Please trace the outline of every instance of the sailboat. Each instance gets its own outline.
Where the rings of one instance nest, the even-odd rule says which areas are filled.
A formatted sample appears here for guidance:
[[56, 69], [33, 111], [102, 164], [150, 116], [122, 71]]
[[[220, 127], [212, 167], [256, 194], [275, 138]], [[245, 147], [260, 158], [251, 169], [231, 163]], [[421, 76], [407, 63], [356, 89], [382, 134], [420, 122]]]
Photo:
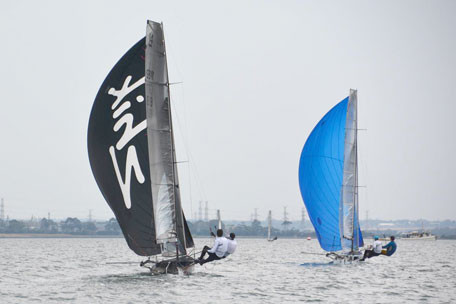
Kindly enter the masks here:
[[299, 166], [299, 183], [302, 197], [311, 221], [314, 227], [321, 248], [327, 252], [327, 256], [335, 260], [344, 261], [351, 261], [358, 260], [361, 254], [360, 249], [363, 245], [363, 239], [359, 224], [358, 207], [358, 166], [357, 143], [357, 90], [350, 90], [350, 94], [330, 110], [317, 124], [307, 139], [302, 151]]
[[95, 99], [90, 116], [88, 130], [88, 151], [91, 168], [96, 181], [105, 199], [116, 216], [129, 248], [137, 254], [149, 258], [140, 264], [156, 273], [177, 273], [181, 270], [188, 273], [195, 261], [187, 251], [195, 245], [182, 209], [172, 122], [166, 49], [162, 24], [148, 20], [146, 30], [146, 37], [137, 42], [114, 66], [104, 81]]
[[273, 238], [271, 238], [272, 221], [272, 212], [273, 211], [269, 210], [268, 219], [268, 235], [267, 240], [271, 242], [277, 240], [277, 236]]

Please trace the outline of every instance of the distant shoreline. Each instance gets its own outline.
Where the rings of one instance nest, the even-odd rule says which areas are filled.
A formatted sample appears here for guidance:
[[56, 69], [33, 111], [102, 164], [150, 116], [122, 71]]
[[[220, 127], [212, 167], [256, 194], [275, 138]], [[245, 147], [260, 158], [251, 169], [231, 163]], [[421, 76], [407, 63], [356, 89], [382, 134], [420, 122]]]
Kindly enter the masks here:
[[123, 238], [123, 236], [121, 235], [85, 235], [63, 234], [57, 234], [25, 233], [2, 233], [1, 235], [0, 233], [0, 238]]
[[[116, 235], [89, 235], [67, 234], [56, 234], [34, 233], [0, 233], [0, 239], [15, 238], [19, 238], [23, 239], [28, 238], [124, 238], [122, 234]], [[266, 237], [260, 236], [237, 236], [238, 239], [266, 239]], [[449, 236], [442, 236], [437, 239], [439, 240], [456, 240], [456, 235], [451, 235]], [[283, 236], [278, 239], [297, 239], [306, 240], [306, 238], [302, 237], [287, 236]], [[205, 239], [212, 238], [209, 236], [195, 235], [193, 238], [198, 239]], [[316, 240], [316, 238], [312, 236], [312, 240]], [[400, 241], [400, 238], [396, 240]]]
[[[59, 234], [31, 233], [0, 233], [0, 239], [3, 238], [123, 238], [123, 235], [119, 234], [120, 235], [88, 235], [66, 234]], [[237, 238], [246, 239], [266, 239], [266, 237], [260, 236], [237, 236]], [[292, 237], [294, 236], [286, 237], [285, 236], [278, 239], [304, 239], [306, 238]], [[192, 237], [198, 239], [202, 238], [205, 239], [211, 238], [211, 236], [203, 236], [197, 235]]]

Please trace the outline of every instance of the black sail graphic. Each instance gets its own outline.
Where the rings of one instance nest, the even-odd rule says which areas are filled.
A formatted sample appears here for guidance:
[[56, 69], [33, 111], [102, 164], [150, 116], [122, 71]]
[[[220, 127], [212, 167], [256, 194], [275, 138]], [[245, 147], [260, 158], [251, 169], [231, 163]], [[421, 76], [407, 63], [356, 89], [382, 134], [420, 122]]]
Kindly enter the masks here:
[[[96, 181], [105, 199], [115, 214], [129, 247], [137, 254], [143, 256], [149, 256], [161, 253], [161, 246], [157, 244], [156, 225], [153, 208], [154, 204], [153, 195], [157, 190], [151, 177], [163, 172], [154, 171], [154, 165], [150, 165], [150, 157], [163, 145], [154, 145], [146, 128], [152, 124], [150, 112], [146, 117], [146, 90], [145, 86], [146, 48], [146, 37], [137, 43], [120, 59], [107, 76], [97, 94], [90, 116], [88, 130], [88, 149], [90, 165]], [[176, 208], [173, 221], [177, 230], [177, 236], [181, 244], [188, 248], [194, 246], [191, 234], [181, 208], [180, 195], [175, 156], [175, 151], [171, 148], [172, 160], [170, 164], [175, 174], [170, 178], [176, 198]], [[166, 65], [166, 61], [159, 60], [155, 62]], [[171, 131], [171, 117], [169, 117], [170, 129]], [[172, 147], [174, 140], [171, 132]]]
[[155, 230], [153, 218], [152, 199], [149, 166], [148, 146], [146, 129], [145, 92], [144, 82], [145, 68], [145, 38], [134, 45], [119, 61], [111, 71], [103, 83], [96, 97], [90, 117], [88, 131], [88, 148], [90, 164], [97, 183], [104, 197], [115, 214], [129, 247], [138, 255], [148, 256], [160, 253], [160, 246], [155, 243]]

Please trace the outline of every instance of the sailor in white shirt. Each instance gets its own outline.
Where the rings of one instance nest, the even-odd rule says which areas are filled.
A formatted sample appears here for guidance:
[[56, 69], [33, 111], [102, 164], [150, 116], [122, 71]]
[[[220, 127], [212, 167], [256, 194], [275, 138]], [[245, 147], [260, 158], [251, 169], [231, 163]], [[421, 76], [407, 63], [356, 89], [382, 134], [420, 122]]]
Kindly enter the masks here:
[[237, 242], [233, 239], [235, 239], [235, 235], [234, 233], [230, 233], [230, 237], [227, 239], [228, 245], [228, 246], [227, 250], [224, 256], [225, 257], [226, 257], [231, 254], [234, 253], [237, 247]]
[[370, 249], [367, 249], [365, 250], [363, 258], [360, 260], [363, 261], [367, 258], [369, 258], [380, 255], [382, 251], [382, 242], [380, 241], [378, 236], [374, 236], [374, 242], [372, 247], [374, 248]]
[[[205, 263], [209, 262], [223, 258], [228, 248], [228, 241], [223, 235], [223, 230], [218, 228], [217, 232], [217, 236], [215, 240], [214, 244], [212, 248], [210, 248], [207, 246], [204, 247], [200, 257], [198, 260], [201, 266]], [[204, 260], [205, 259], [203, 259], [206, 253], [208, 253], [208, 258]]]

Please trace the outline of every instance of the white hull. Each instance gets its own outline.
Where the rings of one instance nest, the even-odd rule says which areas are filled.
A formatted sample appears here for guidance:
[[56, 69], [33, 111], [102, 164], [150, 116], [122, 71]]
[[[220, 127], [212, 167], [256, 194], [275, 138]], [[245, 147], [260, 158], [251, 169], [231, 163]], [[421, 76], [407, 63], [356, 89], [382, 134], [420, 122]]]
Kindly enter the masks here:
[[433, 236], [414, 237], [404, 238], [399, 239], [402, 241], [406, 240], [407, 241], [434, 241], [436, 240], [436, 236], [432, 235]]

